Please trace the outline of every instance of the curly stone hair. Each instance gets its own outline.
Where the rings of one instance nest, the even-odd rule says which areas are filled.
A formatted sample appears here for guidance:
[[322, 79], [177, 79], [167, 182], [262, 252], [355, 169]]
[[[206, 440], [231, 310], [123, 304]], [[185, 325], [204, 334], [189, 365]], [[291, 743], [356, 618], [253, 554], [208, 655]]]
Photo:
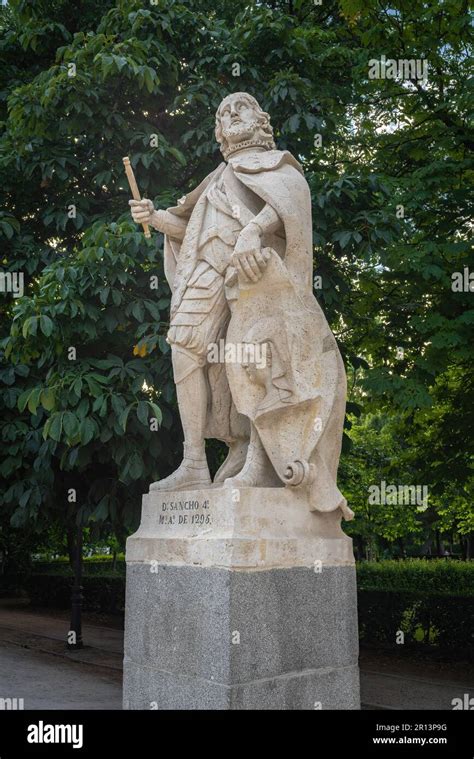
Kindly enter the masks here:
[[237, 97], [256, 110], [256, 120], [259, 128], [260, 136], [258, 143], [263, 145], [269, 149], [275, 149], [275, 143], [273, 137], [273, 129], [270, 122], [270, 118], [269, 114], [262, 110], [259, 104], [255, 98], [247, 93], [241, 92], [236, 92], [229, 95], [224, 98], [217, 109], [215, 121], [215, 133], [216, 139], [224, 156], [228, 155], [230, 147], [223, 135], [221, 123], [221, 116], [222, 110], [228, 103], [230, 99]]

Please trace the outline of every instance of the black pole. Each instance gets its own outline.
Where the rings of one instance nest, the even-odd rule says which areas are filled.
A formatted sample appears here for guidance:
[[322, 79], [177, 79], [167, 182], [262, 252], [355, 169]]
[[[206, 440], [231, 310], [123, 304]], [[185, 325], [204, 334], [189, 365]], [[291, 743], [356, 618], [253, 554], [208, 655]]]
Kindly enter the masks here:
[[[74, 582], [71, 595], [71, 619], [70, 632], [68, 637], [67, 648], [75, 650], [83, 648], [82, 633], [82, 603], [83, 597], [82, 592], [83, 588], [81, 583], [82, 579], [82, 561], [83, 535], [82, 526], [77, 528], [74, 550], [74, 561], [73, 565], [74, 573]], [[73, 636], [69, 635], [74, 632]]]

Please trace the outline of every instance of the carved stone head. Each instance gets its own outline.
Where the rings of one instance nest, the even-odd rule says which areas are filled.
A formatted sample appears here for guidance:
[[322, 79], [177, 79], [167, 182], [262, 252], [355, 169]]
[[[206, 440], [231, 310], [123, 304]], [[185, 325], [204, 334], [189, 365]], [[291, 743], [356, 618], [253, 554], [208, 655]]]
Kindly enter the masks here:
[[263, 111], [254, 97], [246, 93], [238, 92], [227, 96], [221, 103], [216, 113], [216, 123], [215, 134], [222, 153], [225, 159], [238, 150], [248, 147], [262, 147], [266, 149], [274, 149], [273, 130], [271, 126], [269, 114]]

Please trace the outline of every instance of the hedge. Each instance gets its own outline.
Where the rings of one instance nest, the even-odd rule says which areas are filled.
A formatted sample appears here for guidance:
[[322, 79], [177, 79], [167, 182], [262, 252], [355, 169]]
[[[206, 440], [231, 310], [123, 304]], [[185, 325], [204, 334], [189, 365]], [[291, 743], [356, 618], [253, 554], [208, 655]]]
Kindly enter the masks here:
[[[84, 575], [82, 579], [83, 595], [83, 609], [87, 611], [97, 611], [109, 613], [123, 613], [125, 605], [125, 577], [109, 573], [105, 574]], [[67, 609], [70, 605], [73, 577], [64, 573], [50, 573], [48, 574], [33, 574], [24, 582], [24, 588], [28, 595], [32, 604], [36, 606]]]
[[378, 562], [358, 562], [357, 567], [357, 575], [358, 587], [363, 589], [426, 592], [432, 592], [438, 594], [446, 593], [450, 595], [474, 595], [474, 561], [461, 561], [445, 559], [404, 559], [402, 560], [386, 560]]
[[369, 647], [397, 649], [401, 653], [404, 647], [397, 641], [397, 633], [404, 632], [404, 646], [426, 650], [435, 649], [452, 657], [474, 659], [474, 562], [463, 562], [444, 560], [431, 560], [409, 559], [401, 561], [364, 562], [357, 565], [358, 587], [359, 631], [361, 643]]
[[[35, 562], [31, 573], [27, 575], [9, 574], [0, 576], [0, 597], [11, 597], [27, 593], [33, 606], [66, 609], [70, 607], [71, 593], [73, 582], [73, 575], [69, 562], [63, 559], [51, 562]], [[96, 611], [112, 613], [123, 613], [125, 594], [125, 561], [117, 561], [115, 572], [112, 568], [111, 558], [103, 560], [85, 560], [83, 564], [83, 575], [81, 583], [83, 588], [83, 608], [87, 611]]]
[[[84, 576], [95, 574], [106, 575], [106, 576], [119, 574], [125, 576], [126, 567], [125, 560], [116, 560], [116, 570], [112, 569], [113, 561], [109, 558], [100, 559], [92, 558], [83, 560], [83, 572]], [[45, 562], [34, 562], [33, 566], [34, 574], [60, 574], [71, 575], [71, 568], [68, 559]]]

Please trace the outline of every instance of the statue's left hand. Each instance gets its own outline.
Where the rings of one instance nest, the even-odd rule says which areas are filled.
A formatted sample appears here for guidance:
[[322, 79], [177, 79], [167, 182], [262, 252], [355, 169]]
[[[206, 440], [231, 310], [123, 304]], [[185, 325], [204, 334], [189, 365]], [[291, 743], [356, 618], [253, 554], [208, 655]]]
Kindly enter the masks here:
[[269, 256], [261, 251], [261, 234], [259, 228], [256, 224], [249, 223], [240, 233], [232, 257], [232, 264], [237, 270], [240, 276], [246, 281], [257, 282], [262, 276], [267, 265]]

